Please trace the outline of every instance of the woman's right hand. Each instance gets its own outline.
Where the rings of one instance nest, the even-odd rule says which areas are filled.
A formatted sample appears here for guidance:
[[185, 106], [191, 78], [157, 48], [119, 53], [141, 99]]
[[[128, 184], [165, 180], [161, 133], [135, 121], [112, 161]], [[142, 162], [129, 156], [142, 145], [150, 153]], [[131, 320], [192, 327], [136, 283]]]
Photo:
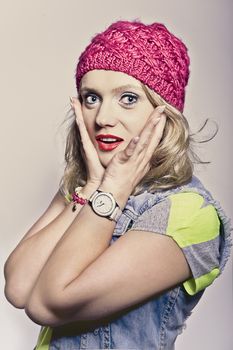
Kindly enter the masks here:
[[85, 155], [86, 159], [85, 160], [87, 168], [87, 187], [98, 188], [102, 181], [104, 174], [105, 170], [101, 163], [99, 159], [98, 154], [88, 134], [83, 118], [81, 105], [79, 99], [72, 97], [74, 98], [70, 98], [71, 106], [73, 108], [76, 118], [76, 123], [79, 129], [81, 140]]

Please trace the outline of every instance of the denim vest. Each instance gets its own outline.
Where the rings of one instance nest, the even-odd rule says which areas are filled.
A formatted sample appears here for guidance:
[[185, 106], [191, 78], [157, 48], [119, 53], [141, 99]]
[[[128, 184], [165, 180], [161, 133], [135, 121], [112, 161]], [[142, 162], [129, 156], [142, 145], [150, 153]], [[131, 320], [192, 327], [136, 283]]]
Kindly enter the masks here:
[[[192, 310], [199, 301], [205, 290], [203, 290], [191, 296], [185, 290], [182, 283], [174, 288], [169, 290], [158, 296], [136, 305], [114, 315], [98, 321], [78, 322], [74, 324], [54, 328], [49, 348], [50, 350], [101, 349], [138, 349], [170, 350], [174, 349], [174, 342], [185, 326], [186, 319], [191, 314]], [[194, 175], [192, 179], [187, 185], [177, 187], [174, 189], [152, 193], [145, 191], [135, 196], [130, 196], [122, 215], [116, 225], [110, 245], [112, 244], [129, 229], [141, 213], [158, 203], [166, 197], [174, 193], [195, 191], [200, 194], [211, 204], [216, 208], [220, 221], [220, 269], [221, 273], [230, 255], [231, 241], [231, 232], [230, 221], [224, 213], [219, 203], [214, 200], [211, 195]]]

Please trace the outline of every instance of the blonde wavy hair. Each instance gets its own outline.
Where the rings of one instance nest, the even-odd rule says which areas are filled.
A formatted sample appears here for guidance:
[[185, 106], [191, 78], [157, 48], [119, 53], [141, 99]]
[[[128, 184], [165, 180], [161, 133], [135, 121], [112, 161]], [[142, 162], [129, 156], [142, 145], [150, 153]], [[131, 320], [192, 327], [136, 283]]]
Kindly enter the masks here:
[[[163, 136], [150, 161], [150, 169], [131, 194], [136, 195], [146, 189], [151, 192], [158, 190], [170, 189], [184, 184], [190, 181], [193, 174], [193, 163], [210, 163], [208, 162], [202, 162], [192, 149], [192, 144], [193, 140], [189, 129], [189, 125], [184, 115], [174, 107], [169, 104], [159, 95], [145, 85], [140, 83], [147, 97], [153, 106], [166, 105], [165, 112], [167, 118]], [[65, 168], [63, 176], [60, 182], [60, 189], [63, 194], [72, 193], [77, 186], [85, 186], [87, 179], [87, 170], [84, 159], [84, 153], [78, 128], [75, 121], [74, 113], [70, 111], [71, 115], [67, 117], [72, 120], [69, 128], [66, 141], [65, 152]]]

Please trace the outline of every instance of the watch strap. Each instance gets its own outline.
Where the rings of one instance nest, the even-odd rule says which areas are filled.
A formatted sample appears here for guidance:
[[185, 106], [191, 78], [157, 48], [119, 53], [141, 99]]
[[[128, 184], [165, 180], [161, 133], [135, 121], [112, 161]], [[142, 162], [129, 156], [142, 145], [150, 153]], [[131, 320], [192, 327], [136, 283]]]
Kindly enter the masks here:
[[122, 211], [117, 203], [116, 202], [116, 206], [114, 210], [110, 216], [109, 217], [110, 220], [117, 222], [121, 215], [122, 215]]

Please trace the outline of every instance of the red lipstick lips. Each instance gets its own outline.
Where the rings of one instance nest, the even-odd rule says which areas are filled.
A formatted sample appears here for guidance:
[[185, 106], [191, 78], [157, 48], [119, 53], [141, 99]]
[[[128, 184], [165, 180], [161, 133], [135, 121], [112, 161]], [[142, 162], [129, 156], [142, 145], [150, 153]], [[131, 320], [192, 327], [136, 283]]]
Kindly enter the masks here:
[[123, 141], [124, 141], [123, 139], [117, 136], [109, 134], [99, 134], [101, 135], [97, 135], [96, 138], [99, 148], [102, 151], [110, 151], [114, 149]]

